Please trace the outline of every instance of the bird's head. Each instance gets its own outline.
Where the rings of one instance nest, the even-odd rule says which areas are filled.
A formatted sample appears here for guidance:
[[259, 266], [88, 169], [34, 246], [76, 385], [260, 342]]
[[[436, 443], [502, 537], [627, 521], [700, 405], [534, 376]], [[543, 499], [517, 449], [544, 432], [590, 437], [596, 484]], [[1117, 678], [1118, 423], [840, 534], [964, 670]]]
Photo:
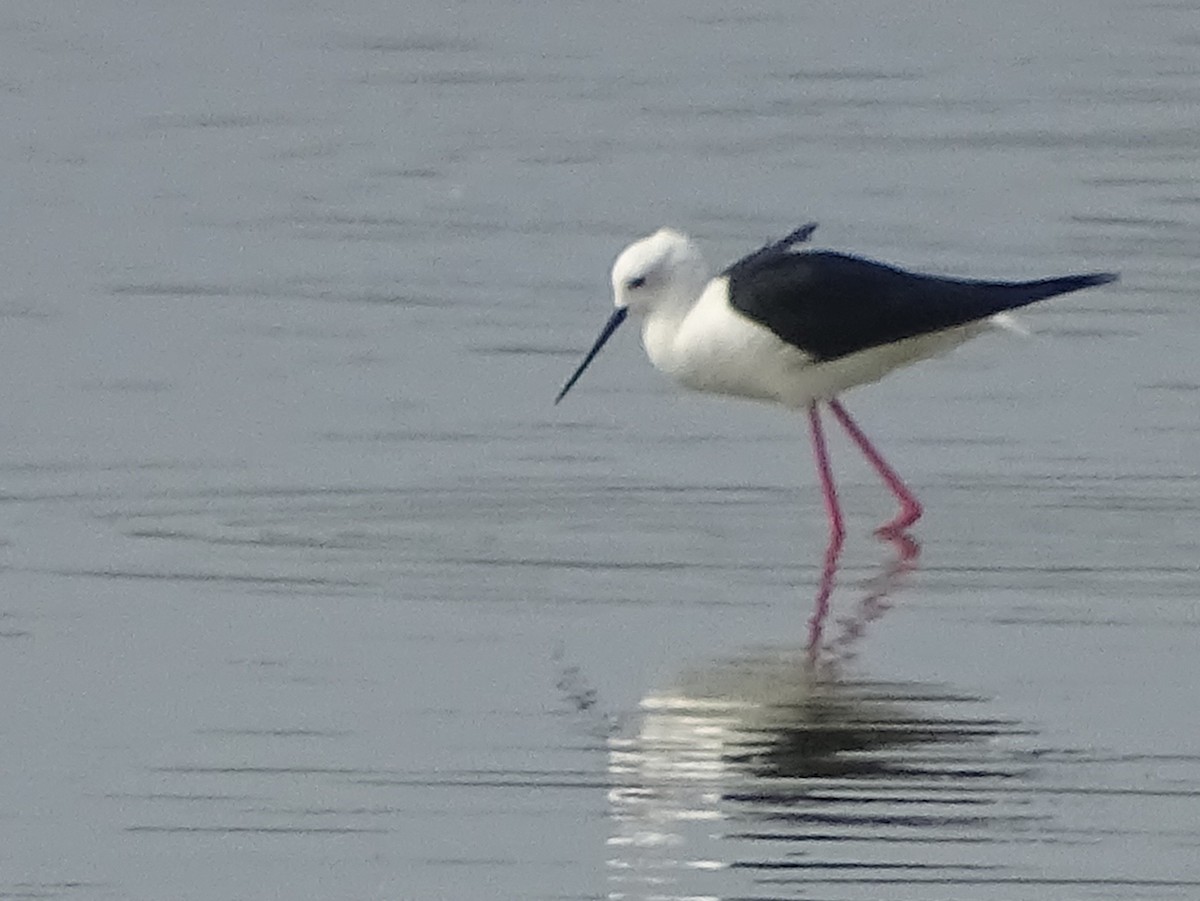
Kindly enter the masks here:
[[615, 309], [591, 349], [557, 396], [556, 403], [565, 396], [610, 337], [631, 312], [638, 316], [646, 316], [669, 305], [688, 305], [697, 298], [707, 279], [706, 265], [697, 247], [686, 235], [669, 228], [661, 228], [656, 232], [635, 242], [624, 249], [615, 261], [611, 275]]
[[636, 315], [645, 315], [670, 302], [689, 304], [696, 299], [707, 279], [706, 265], [696, 245], [685, 235], [671, 228], [663, 228], [629, 246], [616, 258], [611, 275], [615, 307], [626, 308]]

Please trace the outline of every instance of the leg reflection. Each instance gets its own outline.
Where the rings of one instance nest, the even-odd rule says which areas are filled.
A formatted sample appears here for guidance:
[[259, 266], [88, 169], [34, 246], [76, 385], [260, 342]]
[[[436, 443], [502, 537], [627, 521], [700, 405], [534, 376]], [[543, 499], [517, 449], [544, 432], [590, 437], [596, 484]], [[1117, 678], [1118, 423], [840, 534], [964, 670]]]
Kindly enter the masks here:
[[881, 564], [879, 570], [866, 584], [866, 591], [853, 607], [853, 612], [837, 620], [838, 630], [836, 635], [827, 642], [824, 634], [841, 555], [842, 541], [831, 539], [826, 549], [812, 617], [809, 621], [807, 651], [812, 665], [833, 666], [851, 659], [855, 653], [855, 647], [864, 634], [869, 624], [879, 619], [892, 606], [889, 598], [902, 582], [904, 577], [916, 568], [921, 549], [920, 544], [908, 534], [887, 535], [882, 540], [890, 546], [892, 552]]
[[810, 655], [816, 656], [821, 646], [824, 624], [829, 612], [829, 603], [833, 590], [843, 542], [832, 534], [826, 548], [823, 566], [812, 616], [809, 621], [808, 648]]

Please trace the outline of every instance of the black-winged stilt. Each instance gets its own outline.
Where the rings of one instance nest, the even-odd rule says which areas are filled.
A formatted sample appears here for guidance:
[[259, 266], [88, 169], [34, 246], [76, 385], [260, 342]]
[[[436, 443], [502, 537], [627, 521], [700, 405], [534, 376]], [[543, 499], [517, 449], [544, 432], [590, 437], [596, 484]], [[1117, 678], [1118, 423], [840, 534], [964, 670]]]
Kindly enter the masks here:
[[946, 352], [992, 326], [1005, 324], [1003, 313], [1047, 298], [1116, 280], [1116, 273], [1095, 273], [1014, 283], [944, 278], [907, 272], [881, 263], [833, 252], [795, 250], [817, 228], [809, 223], [737, 261], [710, 281], [705, 261], [693, 241], [667, 227], [628, 246], [617, 258], [611, 274], [616, 309], [594, 344], [555, 399], [560, 402], [620, 324], [631, 314], [641, 319], [643, 343], [653, 365], [690, 389], [773, 402], [807, 413], [834, 545], [841, 545], [844, 529], [818, 407], [823, 401], [897, 499], [901, 508], [897, 516], [876, 531], [886, 537], [898, 536], [921, 516], [922, 508], [910, 490], [869, 441], [837, 398], [843, 390], [876, 381], [896, 368]]

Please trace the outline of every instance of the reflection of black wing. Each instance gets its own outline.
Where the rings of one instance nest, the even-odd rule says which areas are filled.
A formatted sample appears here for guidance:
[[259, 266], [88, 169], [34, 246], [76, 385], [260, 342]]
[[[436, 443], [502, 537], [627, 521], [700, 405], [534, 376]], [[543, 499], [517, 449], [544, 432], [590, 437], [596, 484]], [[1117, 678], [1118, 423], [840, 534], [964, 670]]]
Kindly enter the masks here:
[[821, 362], [876, 346], [977, 321], [1060, 294], [1114, 281], [1116, 274], [1099, 273], [1015, 283], [950, 279], [910, 273], [876, 262], [832, 252], [792, 252], [784, 242], [778, 242], [745, 257], [728, 268], [730, 302], [735, 309]]

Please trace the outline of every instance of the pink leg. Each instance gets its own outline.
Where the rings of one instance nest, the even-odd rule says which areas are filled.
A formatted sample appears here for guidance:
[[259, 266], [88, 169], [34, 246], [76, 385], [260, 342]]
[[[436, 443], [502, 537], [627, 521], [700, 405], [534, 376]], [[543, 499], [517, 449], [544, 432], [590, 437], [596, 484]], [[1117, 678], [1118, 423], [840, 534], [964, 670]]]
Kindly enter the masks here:
[[845, 536], [843, 518], [833, 478], [826, 444], [818, 407], [815, 402], [808, 407], [808, 413], [814, 454], [821, 483], [829, 521], [831, 546], [840, 546]]
[[918, 520], [922, 514], [922, 508], [917, 499], [869, 441], [853, 419], [837, 399], [832, 399], [827, 402], [834, 415], [900, 503], [901, 509], [895, 518], [877, 529], [877, 533], [885, 537], [892, 537], [900, 534]]
[[829, 521], [830, 533], [821, 577], [812, 617], [809, 623], [809, 638], [808, 649], [814, 660], [820, 649], [824, 622], [828, 613], [830, 600], [834, 586], [839, 557], [845, 534], [843, 517], [837, 495], [818, 407], [814, 402], [808, 410], [813, 448]]

